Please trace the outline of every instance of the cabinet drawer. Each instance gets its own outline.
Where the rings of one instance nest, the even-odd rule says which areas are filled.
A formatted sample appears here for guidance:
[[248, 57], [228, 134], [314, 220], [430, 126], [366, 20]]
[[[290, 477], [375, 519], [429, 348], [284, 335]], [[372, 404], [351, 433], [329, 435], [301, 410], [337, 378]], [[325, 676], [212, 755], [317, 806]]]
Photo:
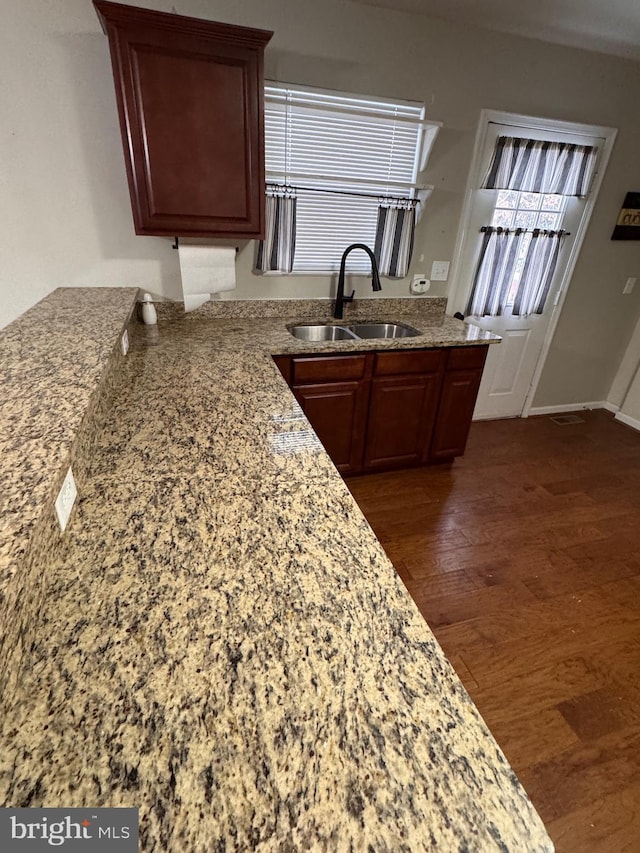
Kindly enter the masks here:
[[323, 356], [308, 358], [292, 358], [292, 373], [291, 380], [294, 385], [312, 382], [356, 380], [364, 378], [366, 369], [367, 355], [337, 356]]
[[411, 374], [436, 372], [440, 369], [444, 355], [442, 349], [431, 349], [429, 350], [397, 351], [380, 352], [376, 353], [375, 370], [375, 375]]
[[463, 369], [483, 368], [488, 348], [486, 344], [482, 346], [456, 347], [450, 349], [448, 355], [447, 370]]

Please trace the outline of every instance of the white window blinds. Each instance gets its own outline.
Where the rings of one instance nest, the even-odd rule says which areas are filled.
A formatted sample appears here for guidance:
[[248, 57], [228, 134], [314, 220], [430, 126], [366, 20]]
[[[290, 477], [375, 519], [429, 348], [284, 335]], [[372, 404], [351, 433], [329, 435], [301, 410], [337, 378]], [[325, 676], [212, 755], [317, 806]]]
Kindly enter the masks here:
[[[424, 121], [424, 105], [417, 103], [388, 101], [268, 83], [265, 87], [266, 178], [268, 184], [290, 186], [297, 197], [296, 238], [293, 272], [329, 272], [338, 270], [342, 253], [350, 243], [361, 242], [374, 247], [379, 204], [387, 198], [415, 199], [419, 188], [416, 183], [417, 172], [422, 169], [440, 124]], [[365, 253], [353, 253], [349, 259], [348, 271], [365, 273], [370, 271]]]

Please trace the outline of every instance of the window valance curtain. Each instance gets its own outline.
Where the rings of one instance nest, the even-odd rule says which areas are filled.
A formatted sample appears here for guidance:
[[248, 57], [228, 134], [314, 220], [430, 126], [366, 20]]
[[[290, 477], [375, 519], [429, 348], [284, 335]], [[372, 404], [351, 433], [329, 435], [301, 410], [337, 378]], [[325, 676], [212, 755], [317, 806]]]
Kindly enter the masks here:
[[292, 270], [295, 253], [296, 225], [296, 210], [297, 200], [294, 192], [289, 189], [285, 191], [275, 187], [268, 187], [266, 192], [265, 209], [265, 239], [258, 243], [254, 270], [261, 273], [275, 271], [289, 274]]
[[380, 274], [388, 277], [403, 278], [407, 275], [413, 249], [416, 213], [416, 201], [410, 199], [405, 203], [379, 205], [374, 252]]
[[497, 141], [492, 161], [482, 186], [486, 189], [510, 189], [520, 191], [577, 196], [584, 196], [588, 193], [596, 165], [597, 149], [591, 146], [500, 136]]
[[521, 229], [513, 230], [487, 227], [483, 229], [484, 236], [479, 265], [466, 312], [470, 316], [498, 316], [504, 313], [519, 274], [519, 280], [510, 312], [516, 316], [527, 316], [531, 314], [542, 314], [549, 292], [557, 263], [560, 247], [565, 231], [546, 231], [537, 229], [532, 232]]
[[[260, 273], [273, 272], [291, 273], [295, 257], [297, 197], [295, 188], [288, 186], [268, 185], [266, 193], [266, 214], [265, 239], [259, 242], [253, 271]], [[404, 278], [407, 274], [413, 251], [417, 200], [396, 198], [386, 201], [378, 206], [377, 222], [374, 251], [380, 274], [391, 278]]]

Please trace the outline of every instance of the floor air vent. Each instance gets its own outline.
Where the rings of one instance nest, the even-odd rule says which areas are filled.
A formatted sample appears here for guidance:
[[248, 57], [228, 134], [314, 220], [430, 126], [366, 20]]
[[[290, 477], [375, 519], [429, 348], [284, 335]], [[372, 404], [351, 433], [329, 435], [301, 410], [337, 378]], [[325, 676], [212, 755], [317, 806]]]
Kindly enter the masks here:
[[584, 419], [576, 415], [570, 414], [568, 415], [564, 415], [554, 416], [550, 418], [553, 422], [559, 425], [567, 425], [571, 424], [584, 423]]

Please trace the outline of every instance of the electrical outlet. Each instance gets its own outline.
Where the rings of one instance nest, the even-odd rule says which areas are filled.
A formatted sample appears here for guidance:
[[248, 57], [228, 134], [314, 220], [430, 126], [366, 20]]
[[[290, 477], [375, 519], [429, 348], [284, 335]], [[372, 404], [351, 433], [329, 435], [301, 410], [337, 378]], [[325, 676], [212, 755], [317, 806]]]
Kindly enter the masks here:
[[55, 508], [61, 531], [64, 532], [66, 528], [77, 494], [77, 490], [71, 467], [70, 467], [66, 475], [55, 502]]
[[430, 286], [430, 281], [422, 274], [415, 274], [410, 285], [410, 292], [413, 294], [421, 294], [425, 293], [429, 290]]
[[129, 348], [129, 344], [128, 331], [125, 329], [121, 337], [121, 347], [123, 356], [127, 355]]
[[630, 294], [633, 290], [634, 286], [636, 282], [636, 277], [629, 277], [626, 282], [625, 286], [623, 290], [623, 294]]
[[448, 278], [450, 262], [446, 261], [435, 261], [432, 263], [431, 278], [432, 281], [446, 281]]

